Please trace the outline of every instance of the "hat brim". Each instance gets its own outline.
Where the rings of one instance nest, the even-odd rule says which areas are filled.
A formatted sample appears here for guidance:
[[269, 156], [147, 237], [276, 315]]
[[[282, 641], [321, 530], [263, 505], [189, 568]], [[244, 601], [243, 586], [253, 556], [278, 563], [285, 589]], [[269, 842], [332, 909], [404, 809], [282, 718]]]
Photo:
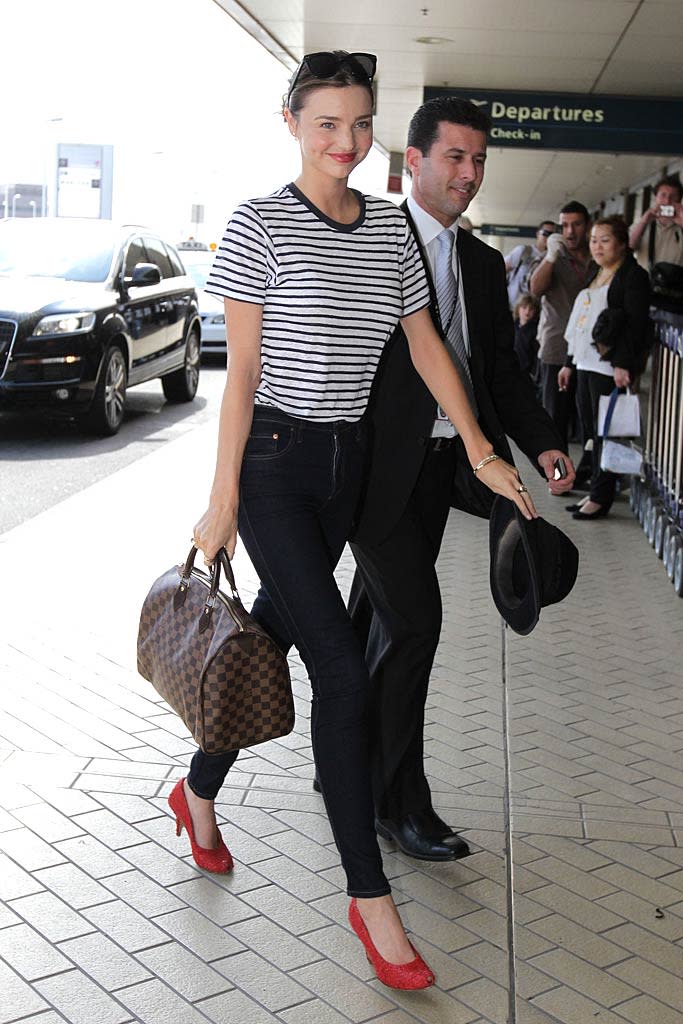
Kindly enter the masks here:
[[490, 581], [492, 597], [501, 615], [512, 629], [521, 635], [528, 635], [538, 623], [541, 608], [564, 599], [573, 587], [578, 571], [578, 550], [570, 539], [558, 528], [540, 517], [528, 521], [513, 501], [498, 495], [493, 502], [490, 520]]
[[521, 635], [528, 635], [538, 622], [541, 608], [540, 586], [535, 569], [535, 562], [528, 534], [523, 525], [524, 518], [513, 501], [497, 496], [493, 504], [490, 520], [490, 583], [492, 596], [497, 609], [511, 628]]

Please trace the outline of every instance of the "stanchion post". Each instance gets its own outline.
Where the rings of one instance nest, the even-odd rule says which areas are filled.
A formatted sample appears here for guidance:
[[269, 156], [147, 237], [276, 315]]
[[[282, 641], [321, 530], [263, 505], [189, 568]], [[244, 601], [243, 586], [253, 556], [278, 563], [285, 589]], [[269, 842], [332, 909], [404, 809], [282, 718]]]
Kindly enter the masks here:
[[511, 735], [510, 724], [508, 680], [508, 625], [501, 615], [501, 677], [502, 699], [502, 723], [504, 766], [504, 786], [503, 809], [505, 840], [507, 924], [508, 956], [508, 1023], [513, 1024], [516, 1020], [516, 960], [514, 922], [514, 865], [513, 861], [512, 798], [511, 780], [512, 774], [510, 741]]

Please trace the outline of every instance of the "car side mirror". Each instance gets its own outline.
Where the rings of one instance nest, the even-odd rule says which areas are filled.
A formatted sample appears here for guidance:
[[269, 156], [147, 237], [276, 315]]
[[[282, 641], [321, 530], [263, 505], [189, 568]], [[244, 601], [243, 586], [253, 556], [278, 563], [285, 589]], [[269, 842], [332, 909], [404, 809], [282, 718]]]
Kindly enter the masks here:
[[150, 263], [137, 263], [133, 269], [132, 276], [124, 278], [124, 283], [129, 287], [142, 287], [155, 285], [161, 283], [161, 274], [158, 266]]

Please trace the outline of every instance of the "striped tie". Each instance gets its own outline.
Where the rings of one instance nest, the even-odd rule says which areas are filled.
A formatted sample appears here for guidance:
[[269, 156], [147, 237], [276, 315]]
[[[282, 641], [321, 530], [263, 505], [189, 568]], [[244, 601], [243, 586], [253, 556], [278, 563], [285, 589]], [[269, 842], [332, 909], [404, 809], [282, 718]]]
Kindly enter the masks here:
[[455, 238], [451, 229], [445, 229], [436, 237], [439, 245], [435, 270], [435, 286], [440, 319], [451, 358], [459, 372], [476, 416], [476, 404], [474, 396], [468, 356], [464, 340], [462, 320], [462, 311], [452, 264], [452, 255]]

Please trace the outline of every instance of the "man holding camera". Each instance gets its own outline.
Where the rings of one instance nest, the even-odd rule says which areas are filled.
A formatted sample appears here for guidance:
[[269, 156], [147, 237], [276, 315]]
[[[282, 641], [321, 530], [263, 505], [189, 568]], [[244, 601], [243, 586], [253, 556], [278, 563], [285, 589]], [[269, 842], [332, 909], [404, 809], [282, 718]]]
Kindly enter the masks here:
[[629, 243], [639, 262], [646, 270], [651, 271], [654, 265], [662, 262], [679, 265], [683, 265], [683, 224], [682, 187], [678, 176], [669, 176], [659, 180], [654, 189], [654, 203], [630, 229]]

